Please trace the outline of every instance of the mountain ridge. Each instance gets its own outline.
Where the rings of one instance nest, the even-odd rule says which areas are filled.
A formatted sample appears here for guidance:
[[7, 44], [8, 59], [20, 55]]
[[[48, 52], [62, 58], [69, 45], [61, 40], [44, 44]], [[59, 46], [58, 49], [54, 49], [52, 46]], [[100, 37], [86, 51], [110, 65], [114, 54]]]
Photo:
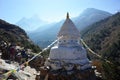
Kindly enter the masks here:
[[[45, 43], [49, 43], [46, 41], [52, 41], [56, 39], [56, 36], [58, 32], [60, 29], [60, 28], [65, 20], [63, 20], [59, 22], [54, 24], [54, 25], [51, 26], [47, 25], [50, 26], [46, 29], [42, 31], [41, 30], [39, 27], [36, 31], [35, 31], [29, 34], [28, 34], [33, 41], [41, 46], [45, 46], [42, 44], [41, 44], [43, 40], [47, 42]], [[71, 18], [72, 20], [75, 24], [77, 28], [81, 31], [82, 30], [89, 25], [91, 25], [93, 23], [108, 17], [112, 15], [111, 13], [110, 15], [110, 13], [95, 9], [92, 8], [93, 11], [92, 12], [91, 14], [89, 14], [86, 11], [88, 11], [89, 10], [89, 9], [87, 10], [83, 13], [85, 13], [86, 12], [87, 13], [87, 16], [86, 14], [85, 17], [86, 18], [81, 18], [75, 17], [77, 18]], [[103, 16], [101, 19], [100, 15], [98, 15], [96, 14], [100, 14], [100, 12], [104, 12], [105, 13], [102, 15], [106, 14], [108, 15], [103, 18]], [[90, 20], [87, 20], [89, 15], [90, 17], [92, 15], [92, 16]], [[96, 20], [92, 21], [93, 19], [94, 17]], [[96, 19], [96, 15], [97, 15], [98, 19]], [[95, 15], [92, 14], [94, 12], [95, 12], [97, 12], [93, 14]], [[49, 44], [44, 45], [46, 46]], [[79, 23], [80, 20], [81, 23]], [[83, 15], [82, 12], [81, 14]], [[90, 9], [91, 10], [91, 7]]]
[[[84, 10], [75, 20], [73, 18], [73, 21], [76, 25], [78, 28], [78, 29], [82, 30], [86, 27], [94, 23], [104, 19], [112, 15], [111, 13], [101, 10], [93, 8], [88, 8]], [[81, 27], [82, 27], [82, 28], [81, 29]]]

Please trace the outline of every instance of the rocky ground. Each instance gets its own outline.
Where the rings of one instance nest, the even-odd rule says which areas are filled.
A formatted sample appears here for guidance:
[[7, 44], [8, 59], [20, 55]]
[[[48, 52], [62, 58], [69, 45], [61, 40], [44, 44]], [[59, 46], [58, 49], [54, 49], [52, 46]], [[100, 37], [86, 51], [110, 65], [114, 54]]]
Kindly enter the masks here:
[[[28, 66], [24, 68], [23, 67], [25, 66], [21, 66], [21, 70], [17, 71], [15, 71], [15, 72], [11, 74], [6, 74], [8, 75], [4, 74], [11, 70], [16, 69], [18, 68], [19, 64], [17, 62], [11, 63], [6, 63], [6, 61], [2, 59], [0, 59], [0, 80], [4, 79], [3, 78], [11, 79], [15, 79], [16, 80], [18, 78], [22, 80], [35, 80], [37, 74], [38, 74], [36, 70], [34, 69], [36, 68], [30, 68], [32, 67]], [[8, 77], [9, 78], [7, 78], [7, 77]]]

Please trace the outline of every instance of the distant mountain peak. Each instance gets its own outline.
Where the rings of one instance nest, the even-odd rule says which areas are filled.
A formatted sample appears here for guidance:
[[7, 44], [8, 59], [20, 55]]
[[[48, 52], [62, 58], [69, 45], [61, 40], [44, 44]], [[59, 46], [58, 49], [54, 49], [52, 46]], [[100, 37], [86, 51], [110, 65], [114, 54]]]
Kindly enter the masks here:
[[30, 19], [42, 21], [36, 13], [35, 15], [34, 15], [28, 19]]
[[46, 22], [40, 19], [38, 15], [33, 15], [32, 17], [28, 18], [24, 17], [17, 22], [16, 25], [20, 26], [20, 27], [26, 31], [31, 31], [35, 30], [39, 27], [44, 25], [48, 22]]
[[79, 16], [74, 19], [74, 21], [77, 27], [81, 30], [82, 30], [86, 27], [96, 22], [104, 19], [112, 15], [111, 13], [101, 10], [93, 8], [88, 8], [84, 10]]
[[87, 10], [91, 11], [94, 10], [98, 10], [100, 9], [92, 8], [87, 8], [83, 11], [89, 11]]
[[94, 13], [92, 14], [97, 13], [103, 14], [102, 13], [106, 14], [110, 14], [110, 15], [112, 14], [106, 11], [94, 8], [88, 8], [84, 10], [80, 15], [87, 14], [91, 14]]
[[[84, 10], [98, 10], [100, 9], [93, 8], [87, 8]], [[102, 10], [100, 10], [100, 11], [101, 11]]]

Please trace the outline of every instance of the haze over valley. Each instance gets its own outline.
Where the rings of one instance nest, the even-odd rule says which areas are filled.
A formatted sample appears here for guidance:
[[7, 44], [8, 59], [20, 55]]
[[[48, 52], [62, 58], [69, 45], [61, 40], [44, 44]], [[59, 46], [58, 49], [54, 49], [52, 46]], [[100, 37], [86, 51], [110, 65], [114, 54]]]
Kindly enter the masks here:
[[[31, 39], [33, 41], [41, 47], [43, 48], [47, 46], [49, 44], [54, 40], [55, 40], [58, 32], [64, 21], [65, 20], [62, 20], [58, 22], [48, 23], [39, 19], [39, 17], [33, 17], [29, 19], [26, 19], [24, 18], [16, 23], [18, 25], [26, 31], [28, 35]], [[111, 13], [101, 10], [100, 10], [93, 8], [88, 8], [86, 9], [80, 14], [76, 17], [73, 17], [71, 18], [77, 27], [80, 31], [84, 30], [86, 27], [94, 23], [104, 19], [112, 15]], [[65, 16], [66, 18], [66, 13]]]

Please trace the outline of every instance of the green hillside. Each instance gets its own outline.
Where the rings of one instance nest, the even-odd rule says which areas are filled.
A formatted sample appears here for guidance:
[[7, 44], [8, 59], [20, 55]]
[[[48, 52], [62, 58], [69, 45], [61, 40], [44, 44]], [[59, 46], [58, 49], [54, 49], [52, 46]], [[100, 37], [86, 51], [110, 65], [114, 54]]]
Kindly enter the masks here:
[[82, 37], [92, 50], [93, 50], [97, 53], [101, 55], [103, 59], [107, 59], [112, 63], [110, 64], [109, 64], [103, 61], [102, 66], [103, 64], [104, 74], [104, 78], [107, 80], [118, 80], [120, 76], [120, 72], [119, 74], [120, 68], [120, 12], [119, 12], [114, 15], [106, 19], [96, 23], [88, 27], [82, 32]]
[[20, 46], [24, 47], [28, 49], [32, 49], [34, 51], [32, 52], [36, 52], [40, 51], [40, 48], [32, 43], [32, 42], [28, 37], [24, 30], [15, 25], [9, 23], [5, 21], [0, 19], [0, 42], [4, 41], [5, 42], [6, 42], [8, 46], [9, 43], [13, 43]]

